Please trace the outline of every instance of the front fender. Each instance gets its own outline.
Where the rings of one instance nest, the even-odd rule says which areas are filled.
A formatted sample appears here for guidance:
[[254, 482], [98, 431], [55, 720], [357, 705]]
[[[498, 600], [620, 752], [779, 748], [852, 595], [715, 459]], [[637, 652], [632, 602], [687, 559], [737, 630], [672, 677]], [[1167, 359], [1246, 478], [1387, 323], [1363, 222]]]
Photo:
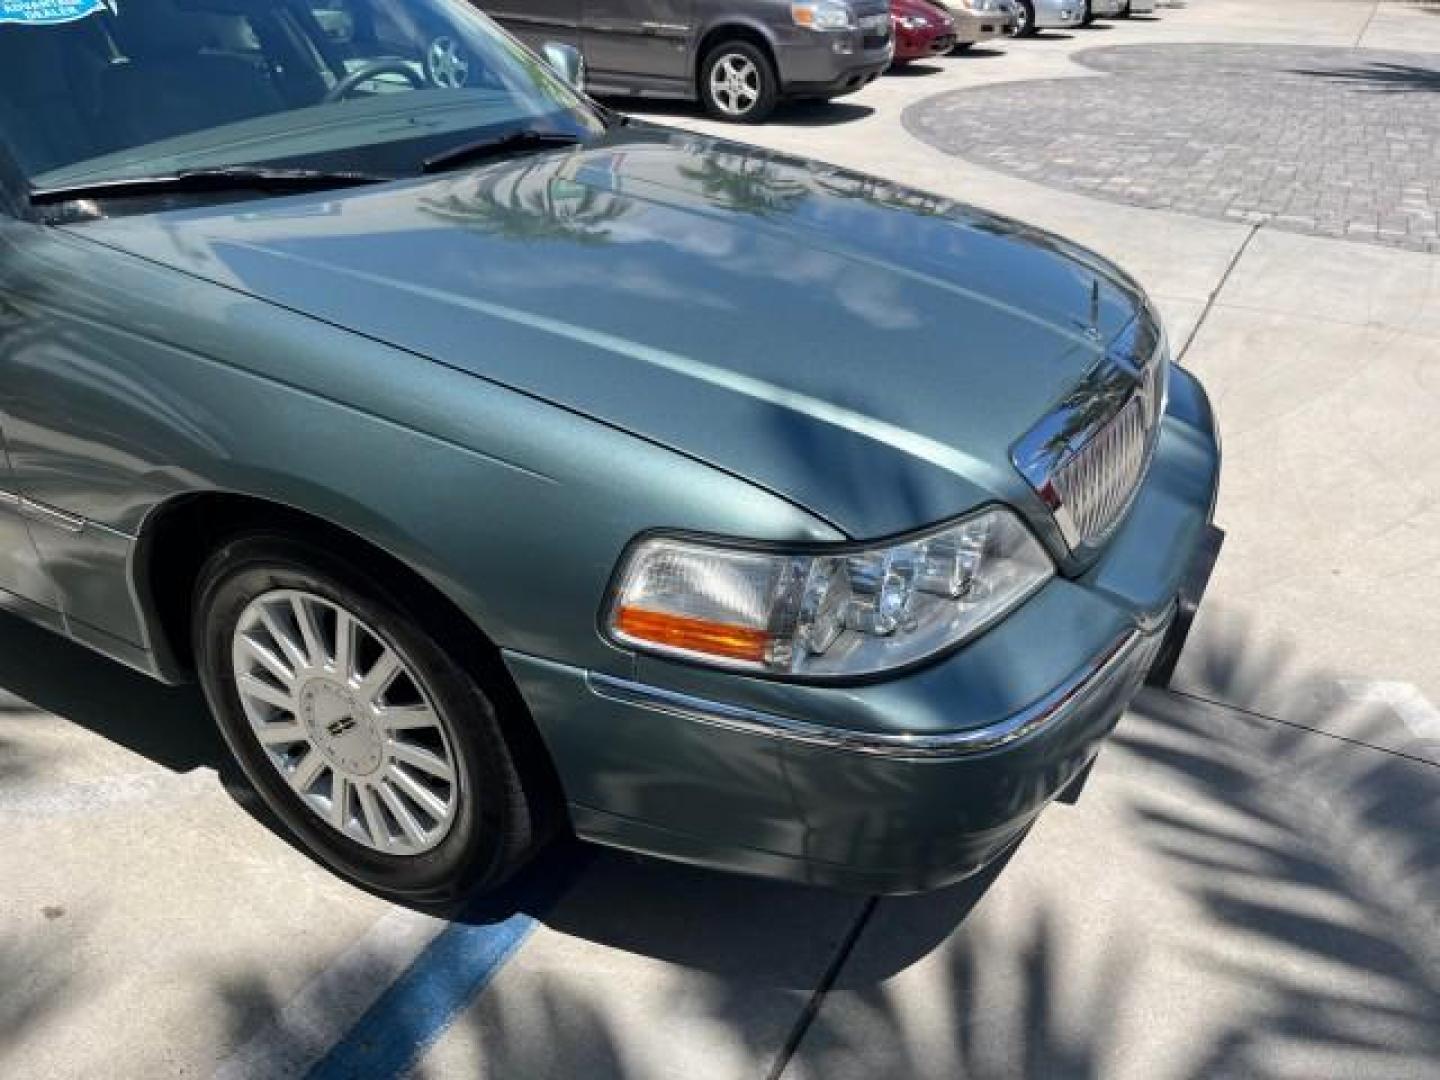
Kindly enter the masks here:
[[779, 32], [761, 17], [740, 11], [728, 11], [724, 14], [713, 16], [697, 26], [690, 52], [689, 67], [693, 79], [698, 78], [699, 67], [712, 42], [720, 40], [725, 30], [736, 30], [757, 36], [765, 42], [772, 56], [778, 59], [784, 40], [783, 31]]
[[777, 540], [834, 540], [835, 531], [777, 496], [719, 470], [516, 391], [218, 285], [56, 230], [25, 225], [0, 264], [0, 290], [19, 314], [0, 334], [0, 402], [19, 482], [27, 496], [85, 520], [80, 534], [49, 530], [36, 537], [59, 585], [68, 618], [136, 650], [151, 645], [139, 566], [146, 529], [177, 499], [228, 492], [298, 510], [355, 535], [407, 564], [433, 584], [500, 647], [624, 674], [631, 658], [599, 638], [595, 619], [616, 561], [636, 533], [661, 526]]

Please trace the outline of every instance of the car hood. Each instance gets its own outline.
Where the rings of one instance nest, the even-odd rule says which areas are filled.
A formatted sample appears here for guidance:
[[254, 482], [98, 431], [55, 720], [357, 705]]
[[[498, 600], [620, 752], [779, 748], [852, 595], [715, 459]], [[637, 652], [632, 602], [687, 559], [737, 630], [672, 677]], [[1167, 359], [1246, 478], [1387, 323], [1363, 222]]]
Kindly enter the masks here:
[[1009, 461], [1009, 447], [1088, 369], [1144, 302], [1134, 284], [1099, 258], [1025, 225], [844, 170], [687, 134], [631, 126], [584, 148], [529, 156], [462, 173], [338, 192], [108, 219], [71, 226], [78, 234], [309, 315], [575, 411], [739, 475], [800, 504], [853, 537], [888, 535], [943, 518], [991, 498], [1023, 501], [1028, 492]]

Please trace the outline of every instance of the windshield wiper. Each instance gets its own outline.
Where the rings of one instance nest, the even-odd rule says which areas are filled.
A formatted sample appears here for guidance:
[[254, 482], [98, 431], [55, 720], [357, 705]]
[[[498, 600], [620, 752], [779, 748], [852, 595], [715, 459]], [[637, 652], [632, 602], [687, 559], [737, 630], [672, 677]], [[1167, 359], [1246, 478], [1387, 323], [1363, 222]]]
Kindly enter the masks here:
[[396, 178], [366, 173], [248, 167], [186, 169], [172, 174], [110, 179], [35, 189], [29, 193], [29, 201], [37, 206], [83, 199], [122, 198], [246, 190], [274, 193], [302, 192], [363, 185], [383, 182]]
[[435, 173], [470, 162], [514, 152], [577, 145], [583, 141], [580, 136], [563, 132], [532, 129], [521, 129], [494, 138], [463, 144], [427, 159], [423, 162], [421, 171], [425, 173]]

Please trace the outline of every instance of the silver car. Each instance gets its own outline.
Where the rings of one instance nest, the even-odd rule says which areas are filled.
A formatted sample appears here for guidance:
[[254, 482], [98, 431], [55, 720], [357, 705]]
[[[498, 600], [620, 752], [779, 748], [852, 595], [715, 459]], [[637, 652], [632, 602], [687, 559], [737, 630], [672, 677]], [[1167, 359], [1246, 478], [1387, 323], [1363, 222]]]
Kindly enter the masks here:
[[1017, 11], [1017, 20], [1014, 32], [1017, 37], [1033, 36], [1039, 29], [1057, 29], [1081, 25], [1086, 17], [1087, 0], [1014, 0]]
[[1013, 0], [939, 0], [940, 4], [952, 15], [955, 23], [956, 51], [963, 51], [980, 42], [1013, 33], [1019, 18]]

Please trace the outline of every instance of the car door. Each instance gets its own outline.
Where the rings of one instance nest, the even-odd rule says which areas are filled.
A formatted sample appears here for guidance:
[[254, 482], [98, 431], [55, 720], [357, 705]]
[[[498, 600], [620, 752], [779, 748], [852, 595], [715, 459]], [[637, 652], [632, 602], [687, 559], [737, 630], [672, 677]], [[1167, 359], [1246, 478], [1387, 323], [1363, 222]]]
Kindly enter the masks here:
[[581, 0], [479, 0], [475, 4], [532, 48], [538, 49], [550, 41], [581, 47]]
[[[59, 593], [43, 562], [31, 531], [32, 522], [39, 524], [45, 508], [22, 498], [6, 439], [6, 416], [0, 411], [0, 607], [57, 627], [61, 625]], [[6, 289], [3, 269], [21, 232], [39, 227], [19, 220], [12, 212], [12, 205], [0, 192], [0, 373], [8, 368], [7, 359], [31, 347], [40, 332], [23, 299]]]
[[[63, 624], [58, 593], [45, 567], [30, 530], [30, 519], [35, 516], [34, 510], [23, 501], [16, 489], [14, 474], [9, 464], [8, 453], [0, 457], [0, 609], [16, 613], [57, 628]], [[5, 323], [5, 305], [4, 298], [0, 296], [0, 327]]]
[[121, 313], [137, 282], [106, 263], [105, 250], [67, 237], [64, 231], [37, 222], [24, 210], [26, 185], [0, 146], [0, 441], [0, 603], [129, 662], [145, 663], [144, 636], [129, 577], [135, 529], [130, 525], [154, 499], [146, 489], [166, 482], [155, 458], [131, 432], [121, 400], [134, 412], [163, 409], [163, 388], [134, 383], [123, 350], [152, 354], [157, 347], [126, 329]]
[[582, 0], [582, 47], [592, 85], [619, 89], [673, 91], [685, 87], [689, 79], [689, 44], [694, 31], [694, 0]]

